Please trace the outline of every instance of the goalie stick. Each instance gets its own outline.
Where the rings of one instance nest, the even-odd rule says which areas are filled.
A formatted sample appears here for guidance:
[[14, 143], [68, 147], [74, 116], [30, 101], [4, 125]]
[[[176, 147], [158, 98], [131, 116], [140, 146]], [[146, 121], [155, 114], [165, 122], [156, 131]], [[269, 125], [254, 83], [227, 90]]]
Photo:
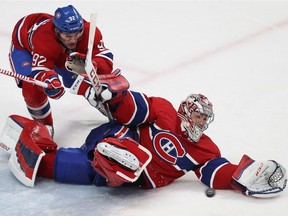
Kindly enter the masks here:
[[52, 85], [32, 78], [33, 77], [29, 77], [19, 74], [18, 74], [14, 72], [3, 69], [0, 69], [0, 73], [8, 76], [20, 79], [26, 82], [28, 82], [44, 88], [48, 88], [51, 89], [53, 88]]
[[[99, 78], [97, 72], [97, 68], [95, 68], [92, 61], [92, 57], [94, 41], [96, 29], [96, 25], [97, 15], [96, 13], [92, 13], [90, 16], [90, 24], [88, 42], [88, 47], [86, 55], [85, 66], [85, 70], [93, 88], [94, 88], [96, 96], [100, 95], [102, 91], [102, 86]], [[109, 120], [113, 119], [110, 112], [109, 113], [109, 109], [105, 103], [102, 103], [98, 101], [97, 107], [100, 112], [108, 117]], [[104, 108], [105, 110], [102, 109]]]
[[92, 85], [94, 89], [97, 96], [101, 93], [102, 89], [102, 87], [99, 78], [97, 74], [97, 68], [95, 68], [92, 61], [92, 57], [94, 41], [96, 28], [96, 23], [97, 15], [96, 13], [92, 13], [90, 17], [90, 25], [89, 32], [88, 45], [88, 49], [86, 55], [85, 66], [85, 70]]

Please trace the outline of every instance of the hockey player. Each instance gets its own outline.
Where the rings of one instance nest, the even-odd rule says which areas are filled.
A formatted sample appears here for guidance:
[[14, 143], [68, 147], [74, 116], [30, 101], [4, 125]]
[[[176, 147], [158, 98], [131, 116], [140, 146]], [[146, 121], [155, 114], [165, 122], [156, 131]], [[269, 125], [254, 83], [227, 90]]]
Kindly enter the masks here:
[[[204, 132], [214, 119], [213, 105], [203, 94], [190, 94], [180, 105], [178, 111], [174, 109], [171, 103], [164, 98], [156, 97], [149, 97], [145, 94], [128, 90], [112, 92], [108, 84], [103, 90], [101, 94], [97, 96], [97, 100], [103, 101], [107, 104], [113, 120], [92, 130], [81, 148], [57, 148], [57, 144], [51, 139], [47, 130], [41, 123], [16, 115], [10, 116], [2, 133], [2, 147], [11, 152], [9, 166], [13, 174], [24, 184], [28, 186], [34, 186], [36, 176], [51, 178], [58, 182], [78, 184], [85, 184], [106, 185], [114, 187], [127, 183], [135, 184], [145, 189], [162, 187], [168, 185], [188, 172], [193, 170], [201, 182], [211, 188], [220, 189], [237, 189], [247, 196], [260, 197], [268, 197], [275, 196], [284, 190], [287, 182], [286, 169], [274, 160], [256, 161], [244, 154], [238, 164], [233, 164], [221, 155], [220, 151], [216, 145]], [[87, 83], [80, 83], [82, 89], [88, 88]]]
[[[77, 66], [77, 59], [68, 55], [75, 52], [86, 54], [88, 41], [89, 29], [89, 23], [83, 19], [76, 9], [71, 5], [68, 6], [61, 7], [56, 10], [54, 16], [43, 13], [37, 13], [28, 15], [19, 20], [15, 26], [13, 32], [11, 49], [9, 55], [11, 66], [13, 71], [19, 74], [32, 77], [38, 80], [51, 84], [53, 89], [43, 88], [17, 79], [17, 86], [22, 88], [22, 94], [26, 103], [29, 112], [33, 119], [42, 123], [52, 130], [53, 128], [53, 119], [50, 104], [48, 98], [59, 99], [65, 92], [64, 86], [69, 89], [77, 76], [72, 72]], [[98, 69], [98, 74], [110, 74], [113, 66], [113, 54], [104, 46], [101, 31], [97, 28], [94, 42], [93, 55], [93, 62]], [[60, 81], [59, 76], [63, 79]]]

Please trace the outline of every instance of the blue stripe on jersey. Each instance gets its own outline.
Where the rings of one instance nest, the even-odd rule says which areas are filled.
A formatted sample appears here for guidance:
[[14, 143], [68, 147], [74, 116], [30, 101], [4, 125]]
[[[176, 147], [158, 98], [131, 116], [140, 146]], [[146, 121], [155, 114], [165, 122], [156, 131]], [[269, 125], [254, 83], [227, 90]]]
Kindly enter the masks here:
[[134, 117], [129, 123], [129, 125], [137, 125], [142, 123], [146, 120], [149, 113], [148, 103], [145, 98], [144, 95], [138, 92], [136, 92], [130, 91], [133, 97], [135, 104], [135, 113]]
[[33, 50], [34, 48], [32, 41], [33, 35], [36, 29], [44, 23], [48, 21], [49, 20], [51, 19], [44, 19], [46, 20], [42, 20], [36, 23], [29, 29], [28, 34], [28, 42], [31, 49]]
[[201, 182], [202, 182], [206, 185], [210, 187], [213, 187], [213, 182], [214, 176], [218, 170], [222, 166], [227, 163], [229, 163], [229, 161], [227, 159], [223, 158], [216, 158], [209, 161], [200, 169], [201, 177]]
[[113, 61], [113, 54], [108, 50], [104, 50], [106, 51], [101, 52], [96, 55], [98, 57], [102, 57], [111, 61], [112, 63]]
[[187, 171], [193, 170], [197, 165], [198, 164], [196, 164], [188, 157], [187, 156], [189, 155], [185, 154], [185, 156], [181, 158], [182, 157], [178, 157], [176, 163], [176, 164], [180, 169], [184, 171], [184, 170]]
[[21, 21], [17, 27], [16, 30], [16, 36], [17, 40], [21, 47], [23, 47], [23, 44], [22, 44], [20, 31], [24, 22], [25, 22], [27, 16], [25, 17], [23, 17]]

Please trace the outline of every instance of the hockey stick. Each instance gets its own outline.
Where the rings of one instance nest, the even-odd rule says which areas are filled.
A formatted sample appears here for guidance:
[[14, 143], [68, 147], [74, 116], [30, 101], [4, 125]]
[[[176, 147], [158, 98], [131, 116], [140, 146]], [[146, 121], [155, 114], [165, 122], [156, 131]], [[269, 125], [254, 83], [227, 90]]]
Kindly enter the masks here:
[[96, 21], [97, 17], [96, 13], [92, 13], [90, 17], [90, 25], [88, 43], [88, 49], [86, 55], [85, 66], [85, 70], [92, 85], [94, 89], [97, 96], [101, 93], [102, 87], [99, 78], [97, 74], [97, 68], [95, 68], [92, 62], [92, 57], [94, 41], [96, 28]]
[[52, 85], [32, 78], [33, 77], [29, 77], [19, 74], [15, 73], [11, 71], [5, 70], [0, 68], [0, 73], [8, 76], [20, 79], [26, 82], [34, 84], [38, 86], [40, 86], [44, 88], [48, 88], [52, 89], [53, 88]]
[[[102, 91], [102, 86], [99, 78], [97, 72], [97, 68], [95, 68], [92, 61], [92, 57], [94, 41], [96, 29], [97, 14], [96, 13], [92, 13], [90, 17], [90, 24], [88, 42], [88, 47], [86, 55], [85, 66], [85, 70], [90, 81], [95, 91], [96, 96], [100, 95]], [[100, 101], [97, 106], [98, 106], [98, 110], [103, 114], [107, 116], [109, 120], [113, 119], [109, 110], [106, 103], [102, 103], [102, 107]], [[101, 109], [104, 108], [105, 110]]]

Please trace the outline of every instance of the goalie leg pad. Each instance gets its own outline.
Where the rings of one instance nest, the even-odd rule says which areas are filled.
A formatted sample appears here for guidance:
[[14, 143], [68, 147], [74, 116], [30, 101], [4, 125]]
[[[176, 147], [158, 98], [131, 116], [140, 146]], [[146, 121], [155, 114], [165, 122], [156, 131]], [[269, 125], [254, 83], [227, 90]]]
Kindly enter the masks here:
[[232, 177], [233, 178], [232, 183], [232, 188], [239, 190], [244, 194], [250, 196], [262, 198], [267, 198], [276, 196], [283, 191], [286, 186], [287, 182], [287, 174], [285, 168], [279, 164], [275, 161], [271, 160], [265, 161], [255, 161], [246, 155], [244, 155], [241, 160], [237, 168]]
[[138, 169], [140, 165], [139, 162], [139, 161], [136, 156], [132, 153], [123, 148], [116, 147], [115, 145], [112, 145], [106, 142], [102, 142], [97, 145], [97, 150], [103, 155], [116, 161], [121, 165], [129, 169], [133, 170], [133, 171]]
[[30, 133], [33, 139], [33, 140], [42, 150], [47, 151], [53, 151], [57, 149], [57, 145], [52, 139], [49, 131], [45, 126], [38, 122], [19, 115], [13, 115], [9, 116], [3, 129], [1, 132], [0, 139], [1, 147], [9, 153], [14, 149], [24, 128], [25, 128], [26, 133]]
[[17, 123], [24, 130], [22, 130], [16, 145], [15, 148], [12, 148], [11, 155], [9, 159], [8, 165], [11, 171], [16, 178], [26, 186], [33, 187], [38, 169], [43, 156], [46, 155], [44, 151], [49, 152], [53, 152], [57, 150], [57, 145], [52, 139], [47, 128], [42, 124], [36, 121], [31, 120], [21, 116], [13, 115], [9, 118]]
[[15, 147], [22, 131], [24, 126], [23, 127], [24, 122], [30, 120], [28, 119], [20, 116], [14, 115], [12, 115], [7, 118], [7, 119], [4, 127], [1, 132], [0, 139], [0, 145], [2, 149], [11, 154], [12, 151]]
[[93, 183], [95, 176], [95, 172], [92, 166], [91, 167], [91, 163], [92, 162], [87, 159], [87, 151], [77, 148], [60, 148], [56, 154], [54, 170], [54, 177], [55, 181], [64, 183], [81, 184], [87, 185]]
[[15, 149], [12, 150], [11, 155], [9, 159], [8, 165], [11, 171], [16, 178], [25, 185], [29, 187], [33, 187], [35, 181], [36, 175], [40, 162], [42, 158], [45, 154], [35, 142], [29, 130], [24, 129], [20, 136], [20, 137], [16, 145]]
[[152, 158], [151, 152], [145, 148], [131, 138], [118, 139], [110, 137], [104, 139], [96, 146], [94, 154], [94, 160], [92, 164], [96, 171], [103, 175], [108, 181], [108, 186], [118, 186], [125, 182], [131, 183], [136, 181], [139, 177], [142, 172], [145, 168], [150, 162]]

